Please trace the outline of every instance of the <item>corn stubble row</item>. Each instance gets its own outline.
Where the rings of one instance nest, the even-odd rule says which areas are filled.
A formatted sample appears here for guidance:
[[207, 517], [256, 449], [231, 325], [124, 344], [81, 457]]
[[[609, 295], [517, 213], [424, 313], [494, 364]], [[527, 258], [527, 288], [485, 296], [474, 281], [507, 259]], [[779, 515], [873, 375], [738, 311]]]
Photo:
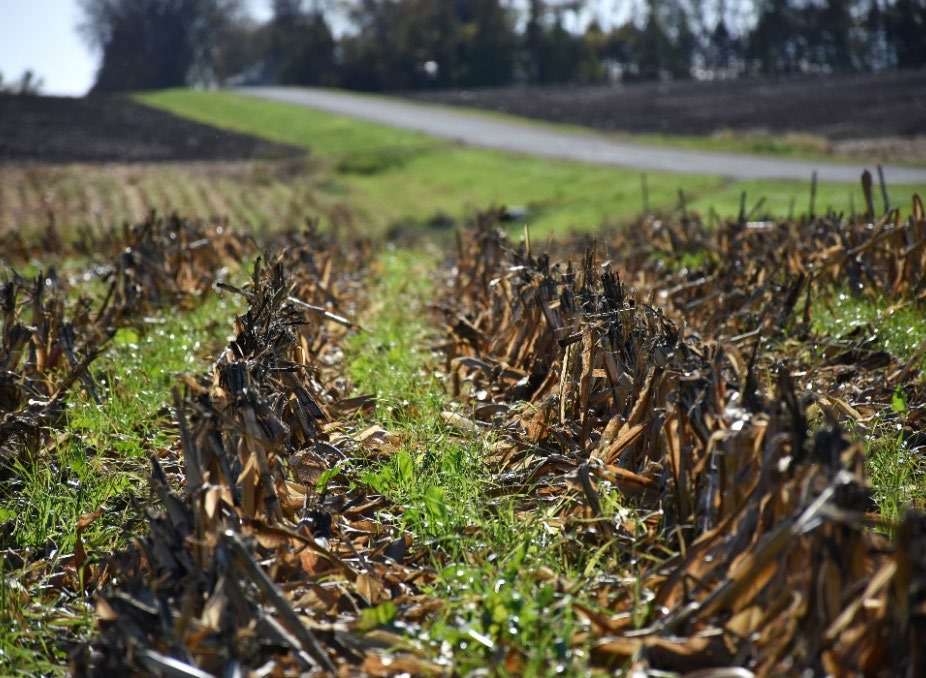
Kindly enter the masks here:
[[[68, 281], [53, 267], [26, 278], [12, 269], [0, 289], [2, 320], [0, 327], [0, 458], [5, 464], [22, 452], [40, 448], [48, 428], [61, 426], [66, 396], [71, 387], [79, 381], [94, 399], [101, 398], [88, 367], [106, 348], [115, 331], [165, 307], [192, 307], [206, 294], [226, 266], [237, 265], [252, 246], [229, 231], [225, 225], [158, 217], [152, 213], [144, 222], [97, 235], [83, 230], [73, 242], [64, 242], [54, 226], [48, 228], [37, 243], [27, 247], [18, 236], [2, 242], [5, 254], [15, 261], [27, 261], [38, 251], [87, 259], [88, 263], [83, 280]], [[91, 280], [101, 283], [101, 295], [81, 294], [80, 284]]]
[[346, 434], [349, 414], [370, 401], [367, 397], [351, 398], [341, 372], [343, 355], [339, 345], [357, 312], [366, 247], [359, 243], [334, 243], [314, 233], [280, 235], [268, 248], [279, 253], [256, 263], [250, 282], [239, 288], [224, 286], [242, 297], [246, 308], [235, 320], [234, 337], [215, 359], [211, 370], [174, 393], [180, 442], [179, 455], [152, 459], [151, 484], [161, 510], [150, 513], [148, 533], [138, 543], [106, 564], [105, 581], [96, 581], [101, 635], [73, 659], [76, 674], [105, 675], [124, 670], [183, 676], [244, 675], [255, 671], [276, 675], [393, 674], [398, 670], [427, 675], [441, 670], [418, 651], [395, 651], [402, 637], [362, 625], [362, 612], [388, 600], [401, 607], [403, 623], [414, 627], [436, 608], [419, 590], [434, 574], [416, 563], [425, 556], [395, 524], [388, 500], [349, 478], [331, 479], [320, 494], [315, 488], [321, 475], [348, 460], [358, 443]]
[[[520, 510], [530, 512], [551, 496], [572, 497], [558, 516], [561, 529], [585, 549], [608, 549], [617, 565], [585, 589], [595, 604], [575, 603], [587, 627], [575, 640], [590, 643], [592, 662], [606, 667], [680, 671], [744, 666], [758, 675], [922, 675], [926, 668], [926, 515], [910, 510], [897, 525], [886, 524], [872, 499], [861, 444], [851, 442], [839, 422], [863, 426], [882, 414], [895, 388], [904, 387], [912, 403], [906, 426], [919, 429], [920, 389], [912, 384], [923, 354], [902, 362], [855, 337], [829, 343], [814, 337], [809, 324], [811, 308], [838, 289], [894, 304], [922, 301], [926, 260], [926, 219], [918, 198], [911, 217], [903, 222], [895, 212], [879, 220], [830, 216], [779, 223], [731, 222], [709, 229], [696, 218], [646, 219], [598, 248], [610, 258], [579, 248], [579, 265], [557, 264], [525, 243], [514, 245], [494, 227], [498, 214], [486, 213], [458, 244], [459, 256], [445, 310], [451, 339], [447, 365], [455, 392], [474, 394], [474, 415], [494, 427], [501, 440], [493, 449], [499, 484], [528, 493]], [[601, 493], [617, 491], [626, 510], [605, 517]], [[692, 266], [667, 266], [695, 255], [700, 259]]]
[[[918, 429], [921, 395], [913, 382], [922, 358], [900, 361], [856, 337], [823, 342], [809, 328], [811, 310], [835, 289], [910, 304], [922, 298], [926, 220], [918, 202], [909, 220], [825, 217], [782, 223], [731, 222], [709, 229], [696, 218], [646, 219], [607, 242], [608, 259], [574, 242], [578, 265], [559, 264], [496, 231], [497, 212], [484, 214], [462, 238], [442, 307], [448, 321], [447, 369], [452, 395], [473, 399], [472, 429], [494, 431], [486, 462], [496, 477], [497, 493], [515, 496], [523, 514], [560, 499], [556, 527], [577, 552], [606, 552], [610, 570], [597, 573], [574, 608], [585, 623], [573, 639], [599, 668], [688, 671], [738, 665], [758, 674], [915, 675], [926, 671], [926, 518], [912, 510], [895, 526], [879, 516], [867, 482], [863, 451], [839, 426], [871, 423], [898, 386], [907, 390], [906, 427]], [[145, 535], [124, 552], [99, 561], [77, 553], [56, 585], [95, 597], [100, 634], [72, 657], [74, 674], [151, 673], [173, 675], [450, 675], [453, 664], [418, 636], [444, 604], [422, 593], [434, 579], [430, 553], [400, 528], [401, 508], [365, 485], [349, 469], [366, 464], [352, 417], [370, 398], [350, 396], [340, 344], [363, 302], [364, 244], [336, 242], [311, 231], [277, 236], [242, 287], [224, 286], [245, 308], [234, 320], [234, 336], [206, 373], [177, 385], [174, 406], [179, 443], [151, 460], [152, 506]], [[102, 339], [147, 312], [172, 304], [192, 304], [218, 282], [218, 271], [253, 253], [253, 244], [220, 226], [151, 220], [114, 244], [102, 302], [68, 302], [50, 272], [31, 282], [17, 277], [5, 288], [3, 422], [11, 455], [39, 448], [49, 429], [60, 425], [60, 401], [78, 381], [92, 391], [90, 364]], [[523, 666], [519, 647], [493, 654], [514, 674]], [[387, 628], [365, 613], [392, 603], [396, 616]], [[622, 511], [608, 512], [604, 494], [618, 494]]]
[[[66, 424], [65, 402], [77, 383], [100, 402], [108, 395], [94, 377], [93, 363], [119, 328], [145, 325], [145, 317], [175, 308], [193, 308], [217, 288], [242, 299], [246, 311], [234, 321], [234, 337], [204, 376], [177, 383], [174, 407], [179, 442], [176, 449], [154, 451], [147, 504], [150, 522], [142, 538], [112, 557], [87, 552], [80, 536], [101, 515], [99, 510], [78, 520], [75, 552], [63, 558], [46, 559], [42, 552], [6, 550], [4, 558], [18, 566], [24, 587], [79, 606], [81, 600], [96, 600], [100, 630], [92, 644], [78, 646], [72, 654], [72, 674], [110, 675], [116, 671], [196, 676], [274, 668], [285, 673], [331, 672], [336, 665], [365, 667], [365, 672], [388, 674], [380, 657], [395, 639], [347, 632], [364, 608], [418, 594], [417, 580], [429, 573], [404, 566], [411, 550], [402, 532], [381, 524], [384, 498], [334, 482], [325, 497], [313, 492], [320, 474], [345, 461], [355, 443], [341, 434], [335, 417], [367, 404], [370, 398], [349, 399], [339, 367], [343, 357], [338, 341], [353, 325], [362, 262], [370, 256], [362, 243], [335, 244], [312, 229], [270, 236], [265, 246], [274, 254], [265, 265], [258, 259], [249, 283], [237, 288], [225, 273], [255, 254], [254, 242], [222, 224], [153, 216], [139, 225], [115, 230], [97, 240], [87, 231], [64, 243], [50, 227], [38, 248], [88, 259], [86, 274], [68, 282], [51, 269], [28, 279], [13, 272], [4, 287], [0, 444], [4, 457], [2, 483], [15, 482], [13, 460], [29, 464], [54, 464], [54, 439]], [[104, 283], [97, 294], [74, 297], [85, 278]], [[434, 667], [412, 655], [391, 660], [390, 666]], [[405, 618], [424, 617], [434, 604], [424, 600], [417, 610], [406, 610]], [[313, 631], [307, 612], [326, 628]], [[62, 646], [75, 645], [74, 639], [64, 636]], [[327, 442], [339, 438], [343, 450]]]

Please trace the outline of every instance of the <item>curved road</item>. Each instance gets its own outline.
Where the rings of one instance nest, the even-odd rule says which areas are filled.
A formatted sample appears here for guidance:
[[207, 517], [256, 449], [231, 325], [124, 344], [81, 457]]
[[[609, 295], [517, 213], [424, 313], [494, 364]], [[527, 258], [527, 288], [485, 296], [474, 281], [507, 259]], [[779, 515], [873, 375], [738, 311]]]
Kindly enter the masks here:
[[[241, 94], [308, 107], [415, 131], [476, 146], [546, 157], [656, 171], [668, 171], [725, 176], [740, 179], [789, 179], [807, 181], [815, 169], [821, 182], [857, 182], [865, 166], [849, 164], [838, 164], [650, 146], [620, 141], [594, 131], [576, 132], [528, 122], [524, 123], [453, 111], [443, 107], [408, 102], [400, 99], [313, 88], [257, 87], [236, 89]], [[926, 168], [884, 166], [885, 177], [889, 184], [926, 184]]]

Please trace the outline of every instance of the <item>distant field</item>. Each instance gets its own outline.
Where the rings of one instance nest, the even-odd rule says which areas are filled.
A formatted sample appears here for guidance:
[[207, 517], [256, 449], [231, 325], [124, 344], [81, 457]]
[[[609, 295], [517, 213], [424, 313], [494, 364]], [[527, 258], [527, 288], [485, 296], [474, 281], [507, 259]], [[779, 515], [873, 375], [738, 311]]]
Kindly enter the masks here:
[[[728, 215], [738, 212], [744, 191], [747, 210], [757, 207], [753, 216], [783, 215], [808, 207], [809, 187], [805, 182], [767, 181], [736, 182], [712, 176], [649, 172], [645, 201], [641, 191], [643, 176], [637, 171], [542, 159], [457, 145], [419, 134], [280, 103], [264, 102], [227, 93], [180, 90], [145, 94], [135, 102], [123, 99], [83, 99], [0, 97], [0, 230], [37, 228], [53, 219], [59, 224], [94, 226], [142, 218], [149, 210], [176, 211], [203, 218], [223, 217], [261, 230], [308, 212], [331, 224], [362, 222], [367, 232], [396, 232], [443, 225], [489, 203], [521, 208], [536, 235], [572, 230], [594, 231], [604, 223], [621, 223], [635, 216], [645, 207], [664, 210], [679, 207]], [[816, 208], [850, 211], [863, 205], [859, 187], [824, 183], [818, 189]], [[892, 203], [906, 208], [915, 186], [890, 185]]]
[[221, 160], [260, 160], [286, 158], [301, 154], [298, 149], [268, 142], [260, 138], [223, 131], [141, 105], [124, 96], [100, 96], [81, 98], [10, 95], [0, 94], [0, 165], [19, 162], [40, 163], [159, 162]]
[[410, 93], [410, 98], [437, 103], [470, 107], [560, 123], [576, 124], [607, 131], [646, 135], [646, 141], [660, 141], [696, 147], [781, 155], [836, 155], [926, 163], [926, 71], [870, 75], [802, 77], [797, 79], [708, 82], [681, 82], [600, 86], [516, 87]]
[[258, 230], [300, 221], [307, 214], [319, 214], [341, 223], [347, 218], [336, 197], [325, 200], [316, 186], [321, 176], [311, 168], [304, 148], [280, 144], [198, 123], [119, 96], [76, 98], [0, 95], [0, 230], [30, 231], [53, 222], [64, 227], [107, 227], [117, 223], [141, 221], [152, 210], [163, 213], [176, 212], [205, 219], [223, 217]]
[[225, 216], [235, 224], [260, 230], [300, 221], [308, 214], [319, 214], [339, 223], [349, 221], [348, 211], [331, 197], [322, 195], [318, 187], [319, 177], [304, 161], [246, 161], [144, 164], [116, 163], [110, 164], [0, 165], [0, 231], [17, 229], [27, 231], [44, 227], [51, 221], [66, 227], [106, 227], [115, 223], [140, 221], [152, 210], [162, 213], [178, 212], [185, 215], [206, 219]]
[[[458, 218], [464, 211], [493, 203], [526, 208], [531, 229], [539, 235], [570, 230], [596, 231], [603, 222], [619, 223], [630, 219], [644, 208], [641, 172], [551, 160], [461, 146], [419, 134], [282, 103], [263, 101], [228, 93], [174, 90], [143, 95], [139, 100], [170, 112], [240, 133], [261, 136], [273, 142], [307, 147], [317, 162], [331, 173], [327, 188], [345, 197], [371, 228], [384, 229], [397, 224], [419, 225], [440, 212]], [[735, 214], [745, 190], [747, 210], [760, 204], [754, 215], [786, 215], [794, 206], [799, 211], [809, 205], [809, 182], [767, 181], [737, 182], [711, 176], [664, 173], [647, 174], [648, 208], [672, 209], [680, 205], [708, 212], [712, 207], [721, 214]], [[864, 203], [858, 186], [820, 184], [815, 208], [847, 211]], [[916, 186], [892, 185], [890, 191], [893, 204], [908, 207]]]
[[[281, 103], [265, 102], [228, 93], [179, 90], [146, 94], [136, 102], [120, 99], [86, 100], [0, 97], [5, 116], [0, 121], [0, 230], [41, 228], [53, 219], [57, 224], [95, 226], [140, 219], [151, 210], [180, 212], [201, 218], [228, 217], [232, 222], [263, 230], [310, 213], [331, 224], [363, 223], [366, 232], [412, 232], [420, 228], [440, 227], [472, 210], [491, 204], [522, 208], [525, 219], [537, 236], [570, 230], [595, 231], [604, 223], [624, 223], [645, 208], [669, 210], [679, 207], [724, 215], [736, 214], [745, 193], [745, 206], [756, 217], [800, 211], [809, 206], [809, 187], [805, 182], [725, 180], [719, 177], [650, 172], [646, 177], [647, 197], [642, 196], [643, 177], [638, 171], [535, 158], [457, 145], [418, 134]], [[857, 186], [825, 184], [818, 187], [816, 211], [859, 209], [864, 202]], [[890, 185], [892, 204], [907, 208], [916, 186]], [[94, 110], [102, 122], [93, 123]]]

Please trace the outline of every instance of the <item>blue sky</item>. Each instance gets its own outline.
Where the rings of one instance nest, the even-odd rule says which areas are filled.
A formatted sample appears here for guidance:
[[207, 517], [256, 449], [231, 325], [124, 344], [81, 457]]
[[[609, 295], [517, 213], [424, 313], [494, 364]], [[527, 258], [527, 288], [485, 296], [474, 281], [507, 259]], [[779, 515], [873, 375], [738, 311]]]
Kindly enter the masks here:
[[44, 79], [46, 92], [60, 94], [83, 94], [91, 84], [95, 68], [95, 58], [80, 40], [73, 27], [79, 22], [76, 0], [0, 0], [0, 72], [6, 81], [18, 78], [25, 69], [30, 68]]
[[[91, 86], [97, 64], [97, 56], [89, 50], [75, 30], [80, 18], [77, 0], [0, 0], [0, 73], [6, 81], [16, 79], [29, 67], [44, 80], [43, 93], [52, 94], [83, 95]], [[271, 0], [249, 0], [254, 14], [259, 16], [266, 13]]]

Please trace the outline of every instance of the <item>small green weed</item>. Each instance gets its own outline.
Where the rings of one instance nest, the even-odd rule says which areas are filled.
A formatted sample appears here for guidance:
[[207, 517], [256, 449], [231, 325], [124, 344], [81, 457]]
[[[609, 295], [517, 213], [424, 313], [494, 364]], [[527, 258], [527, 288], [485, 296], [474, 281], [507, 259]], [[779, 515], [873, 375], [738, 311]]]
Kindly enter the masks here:
[[884, 518], [890, 521], [898, 521], [909, 507], [923, 508], [926, 504], [926, 466], [921, 454], [911, 451], [905, 443], [901, 434], [896, 435], [884, 435], [869, 441], [866, 446], [867, 454], [867, 464], [875, 499]]
[[650, 257], [654, 260], [662, 263], [669, 271], [676, 272], [680, 272], [684, 270], [697, 270], [701, 269], [711, 262], [712, 258], [709, 251], [698, 249], [700, 250], [689, 251], [678, 253], [671, 253], [655, 251], [651, 253]]

